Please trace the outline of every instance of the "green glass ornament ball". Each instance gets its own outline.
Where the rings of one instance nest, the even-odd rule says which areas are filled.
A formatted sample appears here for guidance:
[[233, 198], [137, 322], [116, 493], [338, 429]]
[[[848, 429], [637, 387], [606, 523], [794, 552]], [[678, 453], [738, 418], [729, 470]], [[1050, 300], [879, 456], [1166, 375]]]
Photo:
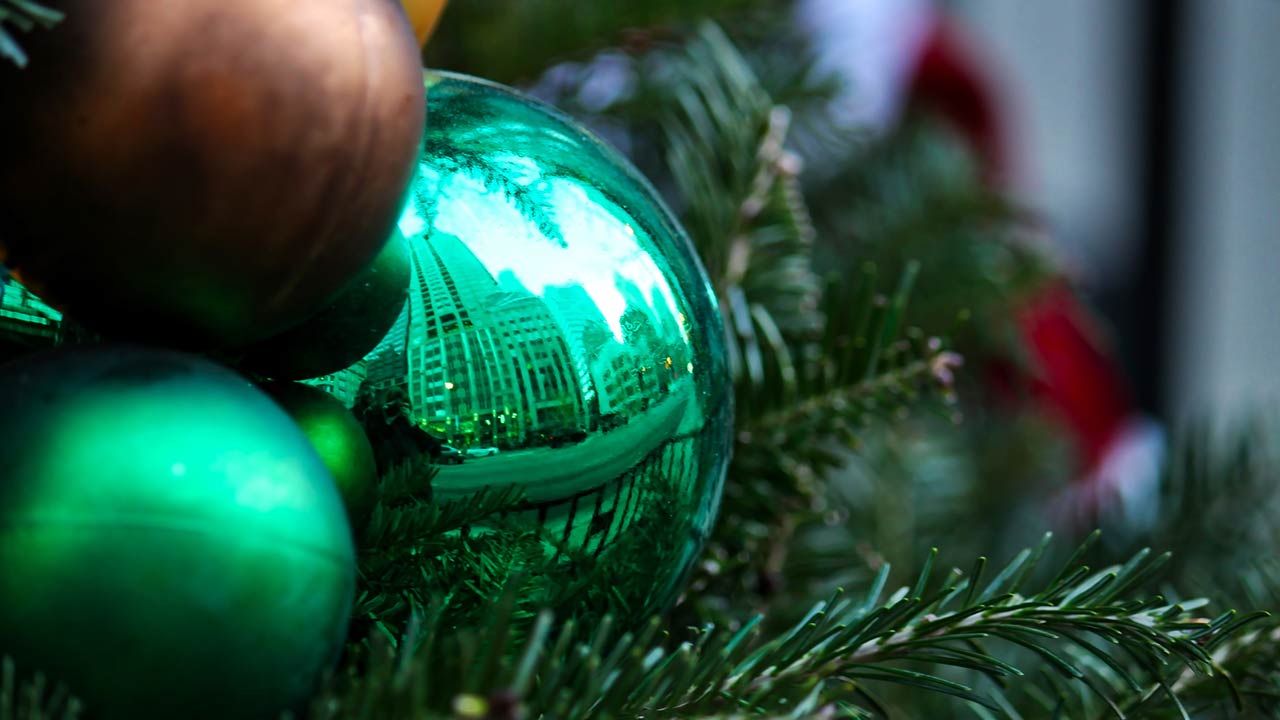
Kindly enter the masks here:
[[[675, 598], [711, 527], [718, 507], [731, 445], [731, 398], [723, 324], [710, 283], [686, 235], [649, 184], [626, 159], [557, 110], [499, 85], [443, 72], [426, 76], [431, 117], [400, 229], [409, 240], [413, 268], [407, 306], [383, 342], [357, 365], [324, 381], [331, 388], [401, 388], [417, 424], [446, 444], [431, 490], [437, 503], [466, 498], [485, 488], [519, 487], [525, 503], [501, 519], [504, 527], [521, 520], [543, 533], [548, 555], [559, 559], [558, 571], [545, 575], [545, 596], [552, 599], [585, 564], [604, 571], [610, 595], [638, 614], [661, 610]], [[569, 598], [566, 614], [585, 609]]]
[[285, 410], [304, 433], [333, 477], [353, 527], [362, 529], [376, 503], [378, 478], [372, 448], [364, 430], [345, 406], [321, 388], [294, 382], [273, 381], [261, 383], [259, 387]]
[[0, 458], [0, 655], [11, 655], [20, 667], [66, 683], [95, 717], [274, 718], [305, 701], [341, 651], [354, 591], [354, 553], [350, 530], [332, 479], [305, 436], [275, 403], [238, 376], [203, 359], [166, 351], [100, 346], [64, 349], [19, 360], [0, 368]]
[[243, 351], [237, 365], [249, 371], [274, 379], [291, 380], [313, 378], [344, 369], [359, 360], [380, 342], [405, 305], [410, 272], [408, 244], [397, 229], [374, 261], [321, 312], [300, 325]]

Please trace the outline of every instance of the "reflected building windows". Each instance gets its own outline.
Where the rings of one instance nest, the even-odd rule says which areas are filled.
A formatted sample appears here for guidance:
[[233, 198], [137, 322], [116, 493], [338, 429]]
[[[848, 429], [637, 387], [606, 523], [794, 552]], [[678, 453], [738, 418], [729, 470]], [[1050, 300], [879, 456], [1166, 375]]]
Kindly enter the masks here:
[[476, 444], [515, 448], [536, 444], [542, 435], [589, 425], [586, 380], [573, 353], [574, 344], [545, 301], [516, 285], [500, 284], [460, 239], [446, 233], [438, 232], [411, 240], [413, 271], [407, 306], [385, 341], [368, 357], [365, 380], [373, 387], [403, 386], [410, 400], [411, 411], [427, 429], [453, 443], [465, 446]]
[[14, 280], [4, 280], [5, 276], [0, 273], [0, 362], [10, 354], [53, 345], [61, 341], [62, 325], [62, 314]]

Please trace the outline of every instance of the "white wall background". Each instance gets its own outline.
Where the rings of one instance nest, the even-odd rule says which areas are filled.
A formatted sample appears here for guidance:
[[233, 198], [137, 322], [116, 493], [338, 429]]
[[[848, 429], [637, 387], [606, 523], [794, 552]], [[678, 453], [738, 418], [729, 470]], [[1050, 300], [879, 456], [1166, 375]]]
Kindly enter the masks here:
[[1173, 310], [1174, 362], [1168, 390], [1178, 413], [1210, 408], [1239, 414], [1262, 405], [1280, 406], [1280, 3], [1273, 0], [1195, 0], [1188, 28], [1193, 71], [1186, 97], [1187, 133], [1182, 160], [1186, 172], [1178, 181], [1185, 203], [1175, 221], [1182, 256], [1171, 282], [1183, 291]]
[[1064, 260], [1073, 265], [1087, 284], [1109, 285], [1118, 274], [1129, 273], [1134, 257], [1140, 198], [1134, 117], [1142, 100], [1135, 66], [1141, 50], [1133, 43], [1142, 3], [1113, 0], [1070, 0], [1062, 3], [1037, 0], [965, 0], [954, 4], [977, 34], [1005, 91], [1025, 200], [1046, 214]]

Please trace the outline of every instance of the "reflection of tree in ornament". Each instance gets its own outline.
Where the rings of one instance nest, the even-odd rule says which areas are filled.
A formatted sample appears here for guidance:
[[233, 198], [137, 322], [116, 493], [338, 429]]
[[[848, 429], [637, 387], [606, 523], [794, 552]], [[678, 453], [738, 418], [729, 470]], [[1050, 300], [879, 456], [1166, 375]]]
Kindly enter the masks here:
[[659, 344], [658, 333], [649, 315], [639, 307], [629, 307], [622, 316], [621, 321], [624, 342], [637, 347], [644, 353], [651, 353], [655, 346]]
[[565, 242], [554, 219], [550, 216], [546, 207], [539, 202], [537, 194], [529, 190], [520, 180], [523, 167], [509, 159], [500, 159], [454, 146], [446, 142], [433, 142], [431, 152], [441, 158], [430, 171], [451, 172], [466, 171], [470, 177], [478, 178], [488, 190], [501, 194], [526, 217], [534, 224], [545, 238], [563, 247]]
[[615, 341], [613, 333], [604, 322], [588, 324], [583, 333], [583, 343], [589, 358], [592, 362], [599, 358], [601, 350], [608, 342]]

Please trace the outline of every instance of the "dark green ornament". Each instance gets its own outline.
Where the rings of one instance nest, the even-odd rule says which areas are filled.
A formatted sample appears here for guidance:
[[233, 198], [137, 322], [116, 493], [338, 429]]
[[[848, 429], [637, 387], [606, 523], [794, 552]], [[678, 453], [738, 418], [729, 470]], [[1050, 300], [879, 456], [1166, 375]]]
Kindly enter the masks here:
[[344, 405], [322, 389], [300, 383], [275, 381], [262, 383], [259, 387], [280, 405], [303, 431], [333, 477], [354, 528], [363, 527], [374, 507], [378, 480], [373, 451], [364, 430]]
[[167, 351], [103, 346], [69, 348], [26, 358], [0, 368], [0, 459], [0, 655], [12, 655], [18, 666], [66, 683], [85, 703], [92, 718], [271, 718], [308, 700], [320, 675], [333, 664], [344, 640], [354, 589], [354, 552], [349, 527], [332, 479], [306, 437], [277, 405], [242, 378], [203, 359]]
[[[440, 558], [435, 550], [420, 555], [442, 593], [465, 587], [496, 594], [513, 573], [536, 577], [520, 602], [555, 604], [564, 618], [607, 608], [637, 617], [668, 607], [678, 594], [714, 522], [732, 443], [731, 391], [722, 321], [710, 283], [689, 241], [654, 190], [624, 158], [558, 111], [502, 86], [443, 72], [426, 76], [431, 118], [400, 230], [408, 237], [413, 267], [407, 307], [378, 348], [347, 370], [320, 380], [353, 402], [349, 387], [402, 391], [414, 422], [442, 443], [431, 488], [434, 503], [465, 499], [486, 488], [518, 487], [525, 500], [515, 509], [468, 528], [473, 547], [495, 547], [489, 559]], [[525, 526], [546, 551], [533, 564], [509, 563], [510, 557], [530, 557], [527, 546], [501, 548]], [[476, 566], [479, 576], [459, 576]]]
[[405, 305], [410, 269], [408, 245], [398, 230], [393, 235], [373, 262], [322, 311], [300, 325], [244, 350], [237, 364], [247, 370], [267, 377], [284, 380], [314, 378], [346, 368], [368, 353], [385, 335]]

